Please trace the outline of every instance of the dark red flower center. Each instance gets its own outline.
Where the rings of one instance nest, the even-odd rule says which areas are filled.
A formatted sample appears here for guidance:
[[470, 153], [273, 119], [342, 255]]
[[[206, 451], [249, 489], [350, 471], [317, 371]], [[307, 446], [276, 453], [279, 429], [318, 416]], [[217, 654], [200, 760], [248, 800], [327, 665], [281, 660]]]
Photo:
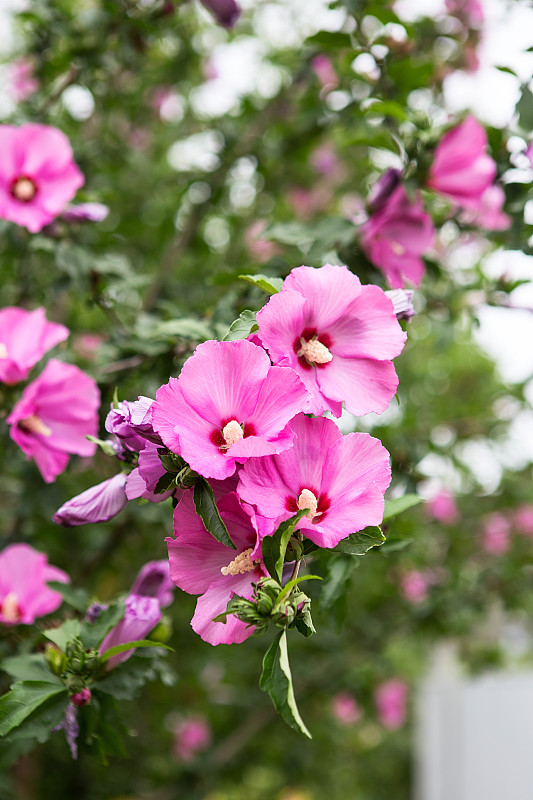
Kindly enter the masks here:
[[210, 435], [211, 442], [224, 454], [229, 448], [233, 444], [242, 438], [246, 438], [257, 434], [253, 423], [246, 422], [242, 425], [234, 418], [229, 418], [221, 423], [220, 428], [213, 429]]
[[20, 202], [27, 203], [33, 200], [38, 191], [37, 186], [32, 179], [26, 176], [21, 176], [13, 180], [11, 187], [11, 193], [14, 198]]
[[304, 369], [323, 368], [332, 361], [333, 356], [330, 350], [332, 343], [331, 337], [326, 333], [318, 333], [317, 328], [306, 328], [302, 332], [293, 342], [293, 348], [298, 358], [299, 363]]
[[302, 485], [296, 497], [290, 495], [286, 497], [285, 504], [286, 510], [294, 514], [303, 508], [308, 508], [311, 512], [308, 516], [309, 521], [316, 523], [322, 522], [325, 518], [331, 503], [329, 496], [325, 493], [320, 493], [316, 490]]

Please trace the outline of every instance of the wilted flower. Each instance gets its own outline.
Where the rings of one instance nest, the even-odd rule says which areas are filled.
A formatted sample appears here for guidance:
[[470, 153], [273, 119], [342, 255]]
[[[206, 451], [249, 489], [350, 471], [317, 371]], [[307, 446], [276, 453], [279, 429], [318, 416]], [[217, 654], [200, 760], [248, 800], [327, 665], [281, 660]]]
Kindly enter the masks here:
[[70, 332], [64, 325], [47, 321], [44, 308], [38, 308], [33, 311], [28, 311], [22, 308], [14, 307], [0, 308], [0, 381], [9, 384], [13, 384], [26, 379], [31, 368], [51, 349], [68, 338]]
[[210, 745], [212, 736], [210, 726], [207, 720], [203, 717], [191, 717], [179, 721], [174, 728], [174, 738], [173, 753], [176, 759], [183, 762], [188, 763], [194, 760], [196, 754], [206, 749]]
[[398, 320], [408, 320], [416, 314], [412, 300], [413, 294], [412, 290], [395, 289], [391, 290], [385, 291], [386, 296], [392, 301], [394, 310]]
[[[160, 603], [155, 597], [141, 596], [131, 593], [126, 599], [126, 609], [124, 618], [108, 633], [100, 645], [99, 652], [101, 656], [108, 650], [116, 646], [133, 641], [143, 640], [159, 622], [161, 618]], [[134, 652], [133, 648], [111, 657], [106, 663], [106, 669], [111, 669], [130, 658]]]
[[358, 416], [371, 412], [381, 413], [386, 409], [397, 388], [398, 379], [391, 360], [402, 351], [406, 336], [396, 318], [392, 304], [380, 287], [369, 285], [362, 286], [358, 278], [345, 267], [326, 265], [317, 269], [304, 266], [292, 270], [284, 282], [282, 290], [271, 297], [266, 305], [257, 315], [258, 333], [273, 362], [283, 367], [290, 367], [298, 374], [310, 393], [309, 400], [302, 410], [317, 415], [329, 409], [336, 417], [341, 416], [343, 400], [347, 410]]
[[126, 505], [128, 501], [125, 491], [127, 475], [120, 473], [90, 488], [63, 504], [53, 516], [53, 521], [65, 527], [71, 527], [90, 523], [105, 522], [117, 515]]
[[196, 512], [190, 491], [182, 497], [174, 512], [174, 530], [176, 538], [166, 538], [169, 555], [170, 575], [175, 584], [187, 593], [200, 595], [191, 624], [196, 633], [205, 641], [213, 645], [240, 643], [253, 634], [254, 628], [250, 627], [233, 615], [229, 615], [226, 622], [213, 622], [214, 617], [224, 612], [231, 597], [235, 594], [250, 600], [253, 593], [252, 582], [256, 583], [266, 572], [260, 561], [251, 558], [257, 543], [257, 535], [250, 518], [235, 493], [228, 494], [219, 501], [218, 508], [221, 516], [237, 549], [233, 550], [218, 542], [205, 528], [200, 517]]
[[261, 536], [270, 535], [281, 522], [296, 514], [299, 509], [309, 509], [309, 514], [298, 521], [297, 528], [320, 547], [334, 547], [341, 539], [370, 525], [377, 525], [383, 520], [384, 494], [391, 480], [391, 472], [388, 453], [378, 440], [365, 433], [351, 433], [344, 436], [332, 420], [324, 418], [310, 418], [301, 413], [292, 421], [291, 427], [298, 436], [292, 448], [283, 453], [248, 461], [240, 472], [238, 493], [243, 501], [257, 508], [257, 523]]
[[395, 730], [403, 726], [405, 722], [407, 713], [407, 704], [408, 686], [406, 682], [398, 679], [394, 679], [383, 683], [378, 687], [375, 695], [375, 699], [378, 716], [382, 725], [389, 730]]
[[109, 207], [103, 204], [95, 202], [87, 202], [82, 204], [68, 205], [62, 214], [62, 218], [67, 222], [100, 222], [106, 219], [109, 213]]
[[47, 556], [28, 545], [23, 543], [10, 545], [0, 552], [0, 624], [33, 624], [36, 618], [46, 615], [54, 611], [61, 605], [62, 596], [47, 585], [48, 580], [69, 583], [70, 579], [65, 572], [48, 564]]
[[84, 182], [84, 177], [73, 160], [71, 145], [66, 136], [58, 129], [40, 124], [30, 123], [19, 127], [0, 125], [0, 150], [2, 154], [0, 169], [0, 217], [26, 227], [32, 233], [38, 232], [60, 214]]
[[28, 457], [34, 459], [45, 481], [50, 484], [65, 468], [71, 453], [89, 457], [95, 453], [96, 445], [86, 439], [87, 435], [96, 436], [98, 427], [97, 413], [100, 402], [99, 391], [94, 380], [73, 365], [51, 359], [40, 376], [28, 385], [7, 419], [7, 424], [11, 425], [10, 436], [21, 448]]
[[236, 465], [250, 458], [280, 452], [292, 446], [294, 436], [287, 424], [305, 405], [308, 395], [300, 379], [292, 370], [271, 365], [269, 358], [263, 349], [245, 340], [223, 342], [208, 341], [198, 346], [192, 357], [187, 360], [178, 379], [171, 378], [168, 384], [158, 389], [153, 409], [153, 425], [167, 447], [184, 458], [193, 470], [208, 478], [224, 479], [235, 473]]
[[161, 607], [166, 607], [172, 603], [175, 586], [170, 577], [169, 570], [169, 564], [167, 560], [160, 560], [146, 563], [141, 569], [134, 582], [131, 589], [132, 594], [148, 597], [154, 597], [158, 600]]
[[377, 191], [374, 203], [375, 210], [360, 230], [361, 245], [370, 260], [382, 270], [389, 285], [394, 288], [402, 288], [405, 282], [418, 286], [423, 278], [425, 267], [421, 257], [432, 245], [435, 233], [431, 218], [424, 210], [420, 196], [416, 195], [414, 201], [410, 200], [403, 186], [399, 185], [387, 196], [389, 185], [397, 181], [395, 171], [391, 170], [380, 179], [387, 185], [382, 191]]
[[59, 725], [54, 728], [52, 732], [57, 732], [63, 729], [73, 759], [77, 761], [78, 753], [77, 739], [80, 731], [80, 727], [77, 718], [77, 708], [70, 702], [67, 707], [63, 718]]

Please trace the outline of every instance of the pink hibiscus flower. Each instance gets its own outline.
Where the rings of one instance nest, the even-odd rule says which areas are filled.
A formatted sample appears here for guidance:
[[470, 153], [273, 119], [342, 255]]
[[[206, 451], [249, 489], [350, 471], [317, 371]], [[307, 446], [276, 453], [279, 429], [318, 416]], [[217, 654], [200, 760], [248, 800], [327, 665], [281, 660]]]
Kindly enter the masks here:
[[404, 725], [407, 714], [407, 707], [408, 685], [404, 680], [394, 679], [383, 683], [376, 689], [375, 699], [378, 715], [381, 723], [387, 730], [394, 730], [398, 729]]
[[181, 720], [177, 723], [174, 729], [174, 735], [173, 754], [176, 759], [185, 763], [191, 763], [198, 753], [208, 748], [212, 740], [211, 728], [208, 721], [202, 717], [193, 717], [187, 719]]
[[391, 360], [402, 351], [406, 336], [396, 319], [392, 302], [378, 286], [362, 286], [358, 278], [345, 267], [326, 265], [317, 269], [305, 266], [293, 269], [284, 282], [282, 291], [272, 296], [266, 305], [257, 315], [258, 333], [274, 364], [292, 368], [300, 377], [311, 395], [303, 410], [316, 415], [328, 410], [338, 417], [341, 413], [343, 400], [348, 411], [356, 415], [385, 411], [396, 390], [398, 379]]
[[[379, 201], [373, 204], [375, 209], [366, 223], [361, 227], [360, 234], [361, 245], [370, 260], [383, 271], [388, 284], [395, 289], [404, 287], [405, 281], [416, 286], [420, 284], [425, 272], [425, 267], [421, 257], [432, 246], [435, 233], [431, 217], [425, 212], [419, 194], [412, 203], [403, 186], [398, 184], [386, 198], [379, 192]], [[387, 180], [387, 172], [381, 180]]]
[[61, 342], [66, 340], [69, 335], [68, 329], [60, 324], [47, 321], [44, 308], [38, 308], [33, 311], [29, 311], [16, 307], [6, 307], [0, 310], [0, 381], [9, 384], [13, 384], [26, 379], [30, 370], [43, 356], [47, 352]]
[[[99, 653], [103, 654], [108, 650], [115, 646], [139, 640], [143, 640], [159, 622], [161, 618], [160, 604], [156, 597], [144, 596], [130, 594], [126, 599], [126, 609], [124, 618], [106, 635], [99, 648]], [[136, 650], [132, 648], [110, 658], [106, 663], [106, 669], [109, 670], [130, 658]]]
[[169, 564], [167, 559], [147, 562], [140, 570], [131, 588], [131, 593], [147, 597], [155, 597], [158, 601], [161, 607], [166, 607], [172, 603], [175, 586], [170, 577], [169, 570]]
[[178, 379], [171, 378], [169, 383], [158, 390], [153, 408], [153, 426], [169, 449], [182, 456], [195, 471], [208, 478], [224, 479], [235, 473], [236, 465], [251, 457], [281, 452], [292, 445], [295, 436], [286, 425], [306, 404], [308, 395], [301, 381], [292, 370], [281, 367], [272, 367], [269, 358], [263, 349], [246, 340], [225, 342], [208, 341], [198, 346], [194, 354], [185, 364]]
[[33, 624], [36, 618], [46, 615], [54, 611], [61, 605], [62, 599], [60, 594], [48, 587], [47, 581], [56, 581], [69, 584], [70, 579], [66, 573], [56, 567], [49, 565], [46, 555], [35, 550], [27, 544], [12, 544], [0, 552], [0, 624]]
[[63, 504], [53, 516], [53, 521], [65, 527], [72, 527], [92, 523], [105, 522], [116, 516], [127, 504], [128, 500], [125, 490], [127, 476], [123, 472], [118, 474], [86, 490]]
[[7, 424], [11, 425], [10, 436], [21, 448], [28, 457], [34, 459], [45, 481], [50, 484], [65, 468], [71, 453], [89, 457], [94, 454], [97, 445], [87, 440], [86, 435], [96, 436], [98, 429], [98, 409], [100, 402], [100, 395], [95, 381], [75, 366], [51, 359], [40, 376], [26, 387], [20, 399], [7, 419]]
[[448, 198], [457, 206], [477, 212], [482, 208], [482, 198], [487, 189], [492, 186], [496, 173], [496, 163], [487, 153], [487, 137], [485, 129], [474, 117], [470, 116], [446, 133], [436, 148], [427, 183], [430, 188]]
[[257, 543], [257, 534], [252, 524], [250, 517], [233, 492], [222, 498], [218, 504], [220, 514], [237, 549], [233, 550], [216, 541], [206, 530], [195, 509], [191, 492], [186, 492], [174, 511], [174, 530], [176, 538], [166, 538], [169, 555], [170, 575], [175, 584], [187, 593], [200, 595], [191, 624], [196, 633], [205, 641], [213, 645], [240, 643], [253, 634], [254, 628], [250, 627], [233, 615], [229, 615], [226, 623], [213, 622], [214, 617], [224, 612], [233, 593], [250, 600], [253, 592], [252, 582], [256, 582], [266, 575], [266, 571], [259, 560], [251, 560]]
[[320, 547], [333, 548], [341, 539], [370, 525], [378, 525], [383, 519], [384, 493], [391, 480], [389, 454], [379, 441], [365, 433], [342, 434], [334, 422], [326, 418], [310, 418], [301, 413], [290, 424], [298, 438], [291, 449], [283, 453], [247, 462], [240, 473], [240, 479], [237, 491], [242, 500], [256, 507], [257, 523], [261, 536], [270, 535], [282, 521], [290, 518], [300, 509], [310, 509], [309, 514], [301, 519], [296, 527]]
[[0, 125], [0, 149], [2, 156], [0, 171], [0, 217], [26, 227], [32, 233], [38, 232], [60, 214], [84, 182], [84, 177], [74, 161], [70, 144], [66, 136], [58, 129], [40, 124], [30, 123], [19, 127]]

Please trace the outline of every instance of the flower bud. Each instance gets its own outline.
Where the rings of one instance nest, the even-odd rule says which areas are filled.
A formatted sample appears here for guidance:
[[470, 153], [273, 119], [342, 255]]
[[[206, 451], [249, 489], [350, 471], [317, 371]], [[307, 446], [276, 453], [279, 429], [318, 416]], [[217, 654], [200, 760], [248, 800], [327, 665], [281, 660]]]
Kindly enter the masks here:
[[85, 687], [79, 692], [71, 696], [71, 701], [78, 709], [87, 705], [91, 702], [91, 692], [89, 688]]

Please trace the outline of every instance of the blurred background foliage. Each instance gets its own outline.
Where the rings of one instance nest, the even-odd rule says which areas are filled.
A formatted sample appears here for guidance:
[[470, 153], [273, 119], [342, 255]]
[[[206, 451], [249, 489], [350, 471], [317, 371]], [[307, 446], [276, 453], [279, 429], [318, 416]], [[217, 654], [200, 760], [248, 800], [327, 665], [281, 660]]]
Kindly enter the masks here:
[[[61, 355], [95, 376], [102, 391], [101, 428], [116, 386], [121, 400], [151, 395], [179, 369], [199, 341], [222, 335], [242, 309], [259, 309], [266, 299], [259, 289], [238, 279], [243, 272], [283, 277], [300, 264], [346, 263], [363, 281], [384, 285], [382, 274], [365, 259], [356, 233], [370, 188], [384, 169], [410, 159], [410, 181], [420, 186], [448, 116], [443, 109], [442, 81], [478, 44], [479, 35], [445, 14], [411, 23], [399, 19], [392, 3], [356, 0], [326, 3], [249, 2], [232, 33], [218, 27], [198, 1], [38, 0], [16, 15], [15, 56], [31, 57], [40, 88], [4, 119], [13, 124], [39, 120], [67, 133], [86, 182], [77, 199], [105, 203], [111, 210], [104, 222], [83, 225], [59, 220], [36, 236], [10, 223], [0, 223], [1, 305], [45, 306], [48, 318], [65, 323], [73, 332]], [[473, 670], [530, 658], [532, 536], [519, 533], [514, 510], [531, 501], [531, 465], [525, 457], [513, 457], [509, 426], [529, 411], [527, 382], [506, 385], [473, 338], [479, 303], [505, 306], [517, 284], [508, 276], [490, 280], [482, 269], [482, 259], [496, 247], [531, 252], [532, 226], [523, 220], [532, 180], [510, 179], [504, 184], [511, 229], [483, 235], [462, 222], [426, 191], [423, 196], [440, 231], [422, 288], [414, 297], [418, 314], [407, 324], [408, 344], [396, 364], [400, 379], [399, 393], [384, 416], [342, 420], [343, 430], [370, 430], [392, 453], [392, 496], [419, 491], [427, 498], [438, 483], [457, 495], [458, 517], [450, 524], [439, 523], [422, 504], [386, 525], [387, 543], [361, 558], [329, 553], [308, 561], [325, 582], [308, 590], [315, 597], [316, 636], [304, 641], [291, 637], [291, 659], [299, 706], [314, 738], [308, 742], [284, 725], [257, 686], [265, 639], [212, 649], [188, 628], [196, 599], [179, 592], [167, 614], [172, 630], [165, 682], [153, 681], [134, 702], [122, 702], [120, 712], [130, 733], [126, 759], [115, 758], [108, 767], [83, 751], [74, 763], [60, 734], [9, 766], [18, 745], [4, 749], [0, 795], [7, 800], [74, 798], [81, 800], [315, 800], [327, 794], [332, 800], [407, 800], [411, 791], [411, 720], [399, 730], [386, 730], [376, 714], [375, 691], [382, 682], [395, 678], [409, 682], [411, 700], [437, 640], [456, 640], [465, 665]], [[27, 540], [103, 601], [127, 589], [144, 561], [166, 557], [165, 536], [171, 532], [171, 505], [133, 502], [111, 522], [63, 531], [50, 518], [64, 501], [116, 471], [104, 454], [73, 462], [54, 484], [45, 486], [34, 464], [25, 462], [2, 425], [0, 515], [1, 544]], [[501, 176], [511, 171], [509, 138], [526, 137], [532, 125], [532, 95], [525, 85], [510, 129], [488, 128], [491, 152]], [[187, 761], [175, 754], [180, 724], [199, 717], [212, 729], [210, 742]], [[494, 511], [505, 515], [509, 528], [505, 553], [486, 552], [483, 530]], [[427, 596], [414, 602], [405, 597], [402, 580], [415, 570], [427, 577]], [[340, 692], [355, 698], [361, 714], [357, 721], [341, 721], [332, 702]], [[520, 648], [505, 645], [509, 621], [521, 625]], [[316, 57], [329, 58], [332, 83], [320, 77]], [[219, 74], [230, 62], [236, 76], [230, 93]], [[2, 388], [4, 416], [20, 390]], [[0, 646], [7, 655], [19, 644], [5, 630]]]

